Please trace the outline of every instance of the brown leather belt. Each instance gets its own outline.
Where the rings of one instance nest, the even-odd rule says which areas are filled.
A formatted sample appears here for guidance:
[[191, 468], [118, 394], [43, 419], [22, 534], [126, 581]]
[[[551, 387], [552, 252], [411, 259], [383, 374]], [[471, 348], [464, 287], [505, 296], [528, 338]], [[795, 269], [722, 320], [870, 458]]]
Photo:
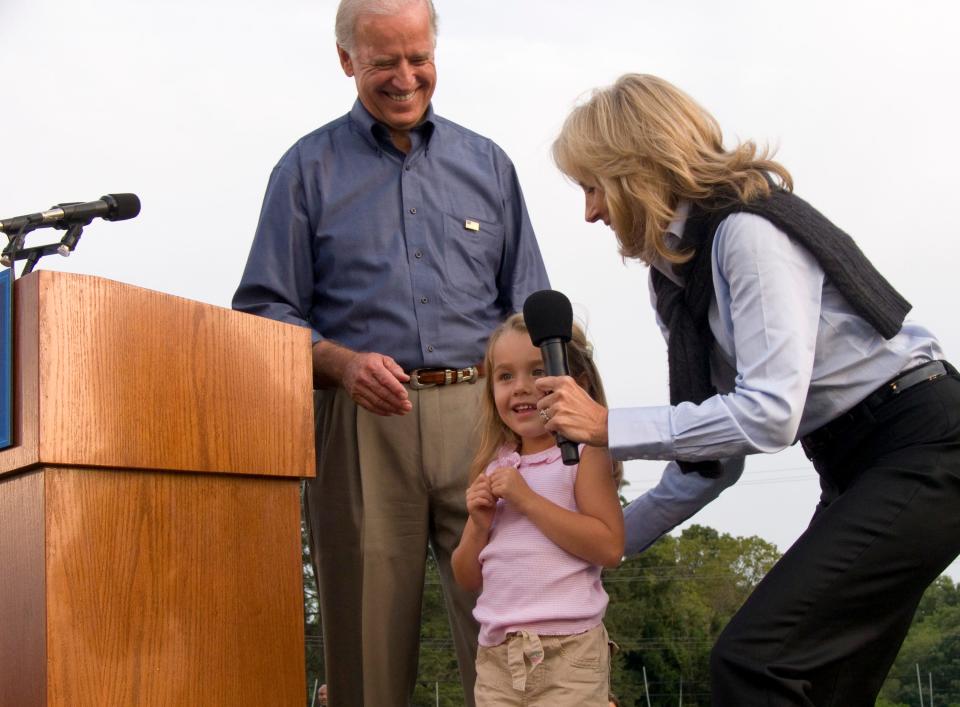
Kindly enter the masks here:
[[410, 387], [414, 389], [420, 389], [466, 382], [473, 383], [485, 375], [483, 363], [460, 369], [436, 368], [421, 368], [410, 371]]

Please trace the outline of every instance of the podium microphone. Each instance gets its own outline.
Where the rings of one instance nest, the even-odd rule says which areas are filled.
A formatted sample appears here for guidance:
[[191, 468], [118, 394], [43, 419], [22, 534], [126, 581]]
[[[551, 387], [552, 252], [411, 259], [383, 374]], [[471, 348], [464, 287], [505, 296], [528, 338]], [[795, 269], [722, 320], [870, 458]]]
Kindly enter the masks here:
[[130, 192], [119, 194], [108, 194], [95, 201], [83, 203], [75, 202], [60, 204], [42, 212], [14, 217], [0, 221], [0, 231], [10, 236], [43, 227], [67, 228], [73, 224], [79, 223], [85, 225], [90, 223], [95, 218], [103, 218], [110, 221], [124, 220], [133, 218], [139, 214], [141, 205], [138, 197]]
[[[11, 268], [16, 260], [26, 260], [22, 275], [30, 273], [40, 258], [55, 252], [66, 257], [74, 250], [84, 227], [90, 224], [95, 217], [111, 221], [124, 220], [138, 216], [141, 206], [139, 198], [133, 193], [107, 194], [99, 200], [85, 203], [75, 202], [58, 204], [43, 212], [14, 217], [0, 221], [0, 231], [8, 236], [8, 243], [0, 254], [0, 265]], [[24, 241], [27, 234], [40, 227], [51, 227], [67, 231], [60, 242], [24, 248]]]
[[[532, 293], [523, 304], [523, 315], [532, 343], [541, 349], [545, 369], [548, 376], [558, 376], [569, 375], [569, 368], [566, 345], [572, 337], [572, 324], [573, 320], [572, 307], [567, 297], [560, 292], [553, 290], [543, 290]], [[558, 434], [556, 437], [564, 465], [573, 465], [579, 462], [578, 445]]]

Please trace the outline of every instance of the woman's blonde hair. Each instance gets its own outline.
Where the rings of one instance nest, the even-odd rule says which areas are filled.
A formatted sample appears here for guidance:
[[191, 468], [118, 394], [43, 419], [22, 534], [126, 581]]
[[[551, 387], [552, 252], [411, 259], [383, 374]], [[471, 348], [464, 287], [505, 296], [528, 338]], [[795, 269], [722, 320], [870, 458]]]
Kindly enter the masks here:
[[669, 251], [663, 237], [681, 200], [705, 203], [718, 207], [769, 195], [774, 174], [784, 188], [792, 190], [792, 178], [784, 167], [772, 159], [770, 149], [761, 150], [750, 140], [729, 151], [724, 149], [719, 124], [705, 109], [667, 81], [651, 75], [626, 74], [609, 87], [595, 90], [588, 101], [572, 110], [552, 147], [553, 159], [562, 172], [582, 185], [599, 187], [605, 192], [608, 211], [623, 256], [651, 262], [659, 255], [671, 262], [682, 262], [690, 256]]
[[[528, 331], [522, 313], [514, 313], [493, 331], [488, 341], [484, 361], [485, 377], [483, 381], [485, 389], [479, 422], [480, 443], [470, 470], [470, 480], [476, 478], [494, 458], [501, 448], [507, 447], [514, 451], [519, 451], [521, 439], [503, 422], [497, 411], [494, 394], [494, 371], [493, 350], [500, 337], [507, 332], [516, 332], [526, 335]], [[570, 374], [596, 402], [606, 406], [607, 402], [599, 372], [594, 362], [592, 345], [587, 341], [584, 330], [575, 322], [572, 328], [572, 337], [566, 348]], [[622, 480], [622, 462], [613, 462], [613, 474], [619, 488]]]

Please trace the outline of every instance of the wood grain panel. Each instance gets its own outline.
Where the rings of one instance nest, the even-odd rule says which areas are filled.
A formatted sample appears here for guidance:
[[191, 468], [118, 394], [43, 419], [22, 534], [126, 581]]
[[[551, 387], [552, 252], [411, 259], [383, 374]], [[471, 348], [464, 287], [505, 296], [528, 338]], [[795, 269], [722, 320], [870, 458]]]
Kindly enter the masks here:
[[38, 472], [0, 478], [0, 706], [43, 707], [45, 703], [46, 664], [45, 645], [45, 616], [43, 475]]
[[107, 470], [47, 469], [46, 481], [49, 614], [47, 628], [49, 707], [159, 706], [254, 707], [304, 704], [305, 685], [298, 480], [235, 476]]
[[39, 418], [41, 462], [51, 464], [219, 472], [288, 476], [314, 475], [310, 335], [306, 329], [103, 279], [62, 273], [40, 272], [39, 318], [40, 382]]

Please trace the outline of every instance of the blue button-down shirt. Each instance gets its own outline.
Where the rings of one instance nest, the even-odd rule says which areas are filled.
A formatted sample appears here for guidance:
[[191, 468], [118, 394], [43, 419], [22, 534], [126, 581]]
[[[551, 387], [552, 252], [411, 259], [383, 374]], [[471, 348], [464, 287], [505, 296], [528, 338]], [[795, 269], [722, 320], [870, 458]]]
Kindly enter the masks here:
[[521, 310], [528, 293], [550, 287], [513, 164], [495, 143], [428, 111], [424, 124], [411, 133], [412, 147], [406, 155], [393, 145], [387, 132], [357, 100], [351, 112], [302, 138], [284, 155], [272, 172], [249, 259], [232, 305], [236, 309], [311, 328], [315, 342], [327, 338], [358, 351], [374, 351], [392, 356], [405, 370], [426, 366], [464, 367], [481, 362], [489, 332], [510, 313]]

